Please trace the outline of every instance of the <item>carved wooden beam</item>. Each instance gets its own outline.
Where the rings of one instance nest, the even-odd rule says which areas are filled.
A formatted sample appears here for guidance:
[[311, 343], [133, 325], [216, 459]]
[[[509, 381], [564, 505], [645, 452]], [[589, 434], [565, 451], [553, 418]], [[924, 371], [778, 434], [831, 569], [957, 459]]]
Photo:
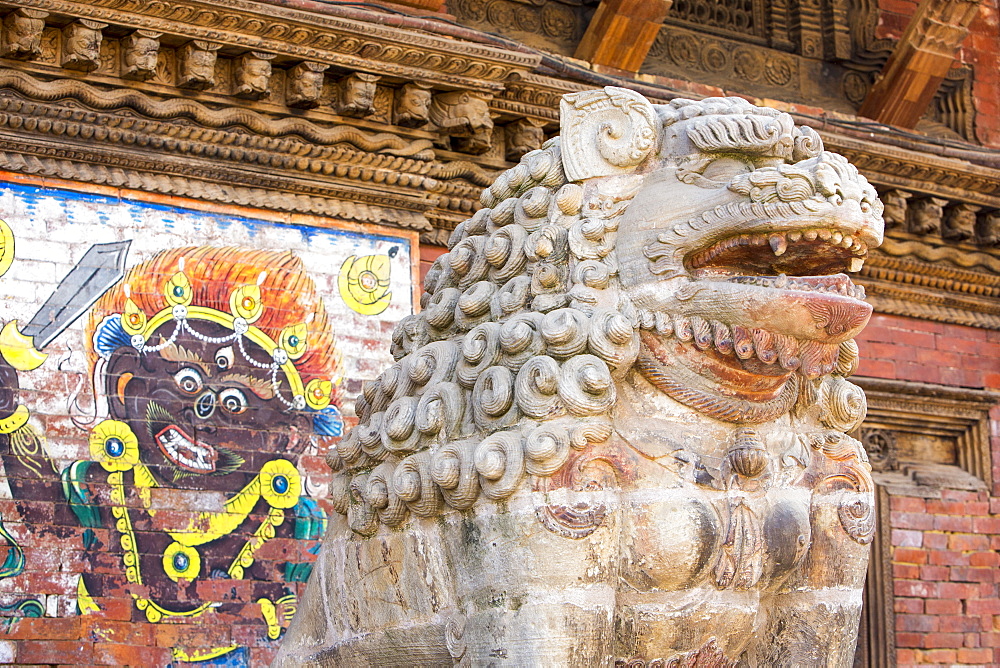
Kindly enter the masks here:
[[575, 53], [576, 58], [634, 73], [638, 72], [659, 31], [673, 0], [602, 0], [593, 17]]
[[880, 77], [866, 97], [858, 114], [884, 123], [912, 129], [923, 115], [949, 70], [957, 52], [968, 33], [968, 27], [979, 10], [978, 0], [923, 0], [885, 66]]

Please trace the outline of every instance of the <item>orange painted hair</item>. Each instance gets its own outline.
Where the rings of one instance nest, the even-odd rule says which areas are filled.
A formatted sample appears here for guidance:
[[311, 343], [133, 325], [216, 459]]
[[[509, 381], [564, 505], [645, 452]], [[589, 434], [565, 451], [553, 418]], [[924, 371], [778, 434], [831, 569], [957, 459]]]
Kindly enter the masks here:
[[272, 251], [208, 247], [188, 247], [162, 251], [149, 260], [130, 268], [123, 279], [102, 296], [91, 310], [87, 329], [88, 355], [92, 366], [97, 357], [93, 340], [94, 331], [108, 315], [123, 312], [127, 298], [124, 286], [129, 285], [131, 299], [149, 317], [170, 306], [165, 296], [166, 284], [180, 269], [181, 259], [192, 289], [192, 305], [214, 309], [226, 313], [230, 312], [230, 295], [237, 287], [257, 283], [261, 273], [267, 274], [260, 285], [263, 311], [253, 325], [278, 342], [283, 327], [307, 322], [307, 348], [303, 356], [294, 362], [304, 384], [315, 378], [332, 380], [336, 377], [339, 359], [327, 313], [312, 280], [306, 273], [300, 259], [288, 251]]

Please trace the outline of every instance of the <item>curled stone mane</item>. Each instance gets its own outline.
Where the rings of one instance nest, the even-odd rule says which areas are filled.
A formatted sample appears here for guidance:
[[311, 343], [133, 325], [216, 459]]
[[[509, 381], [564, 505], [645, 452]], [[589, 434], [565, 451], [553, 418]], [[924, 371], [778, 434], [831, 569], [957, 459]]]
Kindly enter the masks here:
[[[735, 98], [680, 100], [656, 107], [630, 91], [610, 88], [566, 97], [563, 103], [563, 134], [526, 155], [481, 194], [482, 209], [458, 226], [449, 240], [449, 252], [437, 259], [427, 276], [420, 313], [405, 318], [392, 333], [392, 352], [396, 362], [364, 387], [355, 407], [359, 423], [327, 458], [335, 473], [332, 501], [358, 535], [372, 536], [381, 522], [393, 528], [404, 523], [409, 514], [430, 518], [446, 509], [468, 510], [480, 496], [500, 502], [518, 490], [527, 475], [546, 479], [564, 468], [572, 453], [608, 441], [613, 431], [611, 412], [617, 397], [616, 384], [634, 367], [669, 397], [710, 417], [736, 424], [758, 424], [787, 413], [797, 401], [815, 402], [819, 391], [813, 380], [857, 362], [849, 359], [852, 341], [804, 339], [698, 317], [672, 316], [669, 309], [651, 307], [624, 288], [616, 248], [619, 224], [653, 166], [675, 165], [678, 181], [704, 188], [720, 188], [705, 168], [720, 156], [747, 155], [759, 166], [726, 182], [724, 189], [744, 199], [704, 211], [646, 243], [637, 255], [649, 260], [649, 271], [669, 281], [682, 272], [678, 239], [709, 235], [708, 230], [749, 222], [818, 216], [852, 198], [867, 212], [882, 213], [874, 191], [843, 158], [823, 152], [822, 140], [812, 129], [796, 127], [789, 115]], [[757, 354], [764, 364], [779, 364], [791, 375], [769, 397], [748, 399], [718, 393], [696, 370], [664, 360], [671, 355], [661, 341], [671, 339], [742, 360]], [[862, 325], [855, 313], [823, 312], [813, 318], [829, 320], [828, 333]], [[695, 283], [674, 291], [684, 301], [698, 290]], [[863, 256], [868, 246], [848, 244], [843, 252]], [[740, 240], [734, 237], [711, 251], [723, 254]]]
[[613, 251], [617, 218], [628, 201], [610, 198], [583, 209], [583, 187], [567, 182], [557, 137], [501, 175], [480, 197], [485, 207], [457, 227], [449, 241], [449, 252], [439, 257], [427, 275], [421, 313], [405, 318], [394, 331], [392, 351], [396, 362], [375, 380], [365, 384], [355, 406], [360, 423], [338, 446], [329, 463], [341, 473], [334, 496], [337, 510], [349, 513], [351, 529], [363, 535], [372, 534], [380, 521], [392, 527], [404, 522], [408, 512], [431, 517], [445, 507], [468, 509], [481, 494], [495, 502], [509, 497], [527, 475], [550, 476], [566, 464], [570, 451], [607, 440], [612, 433], [608, 414], [616, 398], [614, 379], [634, 365], [639, 346], [636, 324], [617, 289]]

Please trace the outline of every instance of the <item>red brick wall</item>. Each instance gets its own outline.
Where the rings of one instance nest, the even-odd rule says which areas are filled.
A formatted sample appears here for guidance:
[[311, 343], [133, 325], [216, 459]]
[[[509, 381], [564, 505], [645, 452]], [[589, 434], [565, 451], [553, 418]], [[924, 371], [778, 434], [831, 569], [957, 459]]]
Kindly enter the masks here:
[[[1000, 485], [995, 484], [993, 494], [943, 489], [941, 500], [898, 496], [890, 498], [891, 559], [895, 599], [897, 660], [900, 666], [917, 664], [1000, 665]], [[1000, 389], [1000, 332], [887, 315], [875, 315], [859, 339], [863, 359], [858, 375], [985, 389]], [[991, 411], [991, 447], [995, 482], [1000, 475], [1000, 408]]]

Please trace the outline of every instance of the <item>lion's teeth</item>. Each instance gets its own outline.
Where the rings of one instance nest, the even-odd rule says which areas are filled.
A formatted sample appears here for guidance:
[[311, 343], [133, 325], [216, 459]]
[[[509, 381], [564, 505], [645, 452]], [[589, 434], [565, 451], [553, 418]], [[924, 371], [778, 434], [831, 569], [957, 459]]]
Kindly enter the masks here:
[[697, 347], [702, 350], [706, 349], [712, 344], [713, 336], [711, 325], [703, 319], [693, 315], [690, 320], [692, 329], [694, 342]]
[[732, 326], [733, 345], [733, 349], [736, 355], [741, 359], [748, 359], [754, 354], [753, 341], [750, 333], [747, 328], [740, 326]]
[[847, 271], [853, 273], [859, 272], [863, 268], [864, 260], [861, 258], [855, 257], [848, 260]]
[[802, 231], [793, 231], [786, 234], [789, 241], [794, 242], [799, 242], [802, 238]]
[[751, 332], [755, 351], [759, 359], [766, 364], [771, 364], [777, 359], [777, 352], [774, 346], [774, 337], [769, 331], [755, 328]]
[[679, 317], [675, 317], [673, 320], [673, 326], [675, 335], [679, 340], [687, 342], [692, 340], [693, 336], [693, 332], [690, 322], [687, 318]]
[[803, 232], [803, 235], [806, 240], [811, 241], [816, 240], [818, 236], [818, 231], [814, 229], [812, 230], [807, 230]]
[[780, 273], [775, 282], [775, 288], [783, 289], [787, 287], [789, 282], [786, 274]]
[[834, 245], [839, 245], [843, 239], [843, 234], [838, 231], [834, 231], [830, 239]]
[[768, 241], [775, 256], [780, 256], [786, 252], [787, 248], [787, 241], [784, 236], [778, 235], [772, 235]]
[[842, 248], [850, 249], [854, 243], [854, 238], [849, 235], [845, 235], [842, 240], [840, 244]]
[[712, 326], [715, 349], [724, 354], [730, 354], [733, 350], [733, 338], [728, 326], [721, 322], [713, 321]]
[[821, 229], [818, 233], [818, 237], [822, 240], [826, 241], [830, 241], [832, 237], [832, 231], [828, 229]]

